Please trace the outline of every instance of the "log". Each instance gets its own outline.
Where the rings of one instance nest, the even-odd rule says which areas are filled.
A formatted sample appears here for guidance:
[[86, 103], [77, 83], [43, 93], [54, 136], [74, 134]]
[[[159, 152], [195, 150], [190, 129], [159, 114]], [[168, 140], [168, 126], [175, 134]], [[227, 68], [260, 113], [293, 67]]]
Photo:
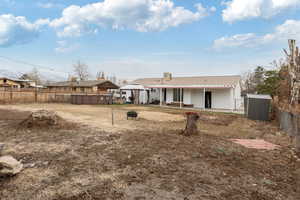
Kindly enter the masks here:
[[192, 112], [188, 112], [184, 114], [186, 114], [186, 126], [182, 133], [185, 136], [197, 135], [198, 133], [197, 122], [199, 119], [200, 118], [198, 113]]

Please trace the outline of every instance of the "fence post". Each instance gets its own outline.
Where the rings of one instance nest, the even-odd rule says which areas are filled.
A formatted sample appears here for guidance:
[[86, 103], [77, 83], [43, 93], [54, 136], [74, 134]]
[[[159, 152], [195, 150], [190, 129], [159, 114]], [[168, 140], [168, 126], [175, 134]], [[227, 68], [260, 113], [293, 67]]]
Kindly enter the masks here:
[[114, 117], [113, 108], [111, 109], [112, 119], [112, 127], [114, 124]]
[[38, 101], [38, 88], [35, 88], [35, 103], [39, 102]]
[[13, 90], [11, 85], [10, 92], [10, 100], [12, 104], [13, 101]]

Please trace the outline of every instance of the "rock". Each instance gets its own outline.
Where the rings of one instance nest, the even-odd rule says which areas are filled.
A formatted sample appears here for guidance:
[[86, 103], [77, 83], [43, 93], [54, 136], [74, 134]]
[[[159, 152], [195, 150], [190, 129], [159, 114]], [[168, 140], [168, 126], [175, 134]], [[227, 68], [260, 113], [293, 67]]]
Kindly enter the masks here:
[[32, 168], [36, 166], [36, 164], [34, 163], [27, 163], [22, 166], [25, 168]]
[[11, 156], [4, 156], [0, 157], [0, 176], [11, 176], [15, 175], [20, 172], [23, 168], [23, 164], [15, 159]]
[[282, 133], [280, 132], [276, 132], [275, 135], [278, 136], [282, 136]]

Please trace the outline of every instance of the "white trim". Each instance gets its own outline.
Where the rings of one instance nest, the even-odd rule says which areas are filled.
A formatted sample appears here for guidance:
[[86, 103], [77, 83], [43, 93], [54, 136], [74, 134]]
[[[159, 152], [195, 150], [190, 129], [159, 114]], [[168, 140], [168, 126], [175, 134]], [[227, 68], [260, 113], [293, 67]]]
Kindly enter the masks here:
[[204, 98], [203, 103], [203, 108], [205, 111], [206, 107], [206, 99], [205, 95], [206, 91], [206, 88], [203, 88], [203, 100]]
[[145, 85], [145, 88], [232, 88], [235, 86], [233, 85]]
[[160, 106], [162, 106], [162, 89], [164, 88], [160, 88]]
[[183, 89], [181, 87], [179, 91], [180, 99], [180, 108], [182, 108], [182, 100], [183, 102], [182, 95]]

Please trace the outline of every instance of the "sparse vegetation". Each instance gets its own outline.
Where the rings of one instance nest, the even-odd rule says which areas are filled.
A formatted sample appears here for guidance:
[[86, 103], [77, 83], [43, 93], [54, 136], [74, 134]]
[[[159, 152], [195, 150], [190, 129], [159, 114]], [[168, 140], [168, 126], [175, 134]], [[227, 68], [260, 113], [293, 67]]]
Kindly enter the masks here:
[[[256, 199], [275, 200], [293, 200], [296, 195], [296, 177], [291, 174], [295, 169], [287, 136], [274, 134], [279, 130], [276, 126], [270, 123], [249, 121], [240, 115], [202, 112], [197, 125], [201, 134], [187, 137], [178, 134], [185, 126], [184, 110], [130, 105], [115, 106], [77, 106], [65, 104], [47, 104], [47, 109], [56, 111], [59, 116], [65, 120], [76, 123], [76, 127], [72, 126], [67, 129], [16, 129], [17, 125], [23, 120], [28, 118], [33, 111], [45, 108], [46, 104], [28, 104], [6, 107], [0, 105], [0, 141], [6, 142], [2, 155], [11, 155], [22, 162], [25, 169], [16, 176], [8, 178], [0, 178], [0, 193], [1, 199], [63, 200], [102, 199], [172, 199], [212, 199], [216, 200], [235, 199], [251, 200]], [[231, 138], [252, 138], [260, 138], [281, 146], [280, 149], [271, 151], [249, 149], [231, 142]], [[138, 120], [126, 120], [126, 113], [131, 110], [139, 112]], [[111, 125], [110, 107], [114, 107], [115, 125]]]

